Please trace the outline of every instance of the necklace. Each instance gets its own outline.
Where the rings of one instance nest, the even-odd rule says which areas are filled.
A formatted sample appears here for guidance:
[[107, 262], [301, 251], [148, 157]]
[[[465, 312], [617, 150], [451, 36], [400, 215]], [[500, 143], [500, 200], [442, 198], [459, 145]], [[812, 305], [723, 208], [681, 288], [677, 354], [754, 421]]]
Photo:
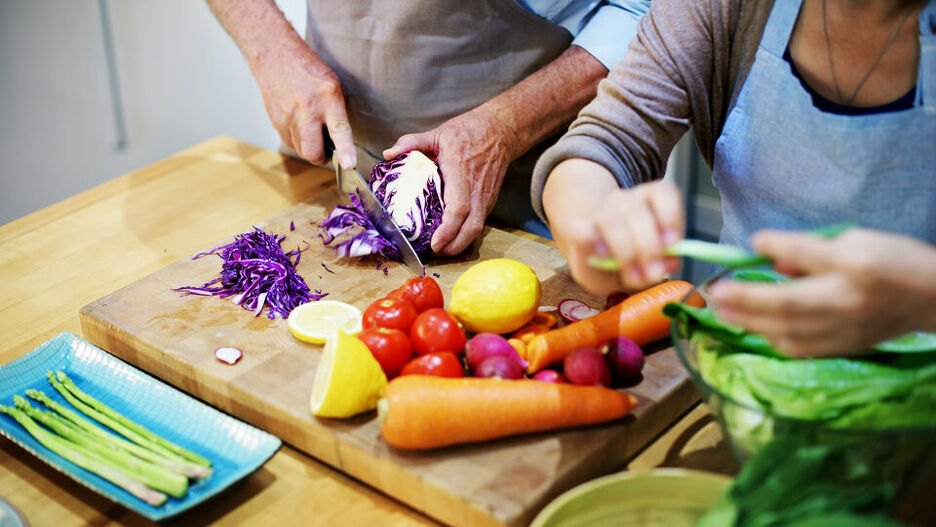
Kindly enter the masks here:
[[897, 37], [902, 27], [913, 11], [912, 9], [906, 12], [871, 66], [859, 82], [849, 97], [845, 98], [842, 93], [838, 84], [831, 49], [826, 13], [826, 0], [822, 0], [822, 19], [824, 32], [825, 42], [834, 89], [839, 100], [846, 106], [850, 106], [855, 97], [883, 58], [886, 53]]

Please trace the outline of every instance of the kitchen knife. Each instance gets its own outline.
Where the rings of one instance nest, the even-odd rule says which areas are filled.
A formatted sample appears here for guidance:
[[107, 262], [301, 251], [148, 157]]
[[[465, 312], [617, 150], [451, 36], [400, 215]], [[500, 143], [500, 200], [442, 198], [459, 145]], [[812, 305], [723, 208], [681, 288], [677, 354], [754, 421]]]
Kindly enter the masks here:
[[331, 153], [332, 163], [335, 171], [338, 188], [346, 194], [354, 193], [359, 199], [363, 207], [365, 214], [380, 234], [398, 249], [405, 267], [414, 275], [418, 277], [425, 276], [425, 267], [404, 234], [376, 197], [362, 174], [356, 169], [343, 169], [334, 153], [334, 145], [323, 128], [326, 154]]

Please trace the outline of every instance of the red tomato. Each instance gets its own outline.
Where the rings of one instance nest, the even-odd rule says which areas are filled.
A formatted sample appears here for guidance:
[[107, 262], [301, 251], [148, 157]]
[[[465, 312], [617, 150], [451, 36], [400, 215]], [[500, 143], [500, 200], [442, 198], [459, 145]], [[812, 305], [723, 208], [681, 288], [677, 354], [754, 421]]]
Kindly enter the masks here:
[[404, 285], [388, 294], [386, 298], [401, 298], [412, 303], [420, 313], [428, 309], [435, 308], [442, 308], [444, 305], [444, 298], [440, 287], [436, 281], [431, 277], [426, 277], [418, 278], [414, 277], [407, 280]]
[[398, 329], [378, 328], [363, 329], [357, 336], [368, 348], [374, 356], [389, 379], [398, 375], [405, 364], [412, 358], [413, 354], [409, 337], [402, 331]]
[[414, 374], [456, 378], [464, 376], [464, 369], [461, 360], [454, 354], [450, 352], [438, 352], [422, 355], [409, 361], [403, 368], [400, 375], [409, 375]]
[[383, 298], [376, 301], [369, 305], [363, 313], [362, 320], [362, 328], [382, 327], [398, 329], [408, 334], [412, 325], [418, 314], [415, 307], [409, 302], [404, 300]]
[[442, 308], [433, 308], [420, 313], [414, 322], [410, 331], [410, 338], [415, 352], [420, 355], [435, 352], [448, 351], [460, 356], [464, 353], [464, 349], [467, 339], [464, 331], [455, 318]]

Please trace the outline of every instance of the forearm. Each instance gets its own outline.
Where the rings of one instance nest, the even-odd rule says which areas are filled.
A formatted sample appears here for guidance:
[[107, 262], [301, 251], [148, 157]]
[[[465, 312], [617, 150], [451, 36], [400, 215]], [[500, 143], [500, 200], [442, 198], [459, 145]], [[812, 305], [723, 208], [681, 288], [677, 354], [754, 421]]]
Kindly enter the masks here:
[[607, 69], [596, 59], [586, 51], [576, 46], [571, 46], [557, 58], [516, 85], [481, 105], [477, 110], [490, 113], [499, 123], [508, 139], [509, 156], [511, 160], [519, 157], [532, 147], [569, 124], [577, 114], [596, 94], [598, 83], [607, 75]]
[[235, 41], [247, 60], [249, 66], [255, 75], [266, 65], [280, 63], [283, 56], [294, 56], [298, 54], [312, 54], [307, 45], [280, 11], [273, 0], [206, 0], [222, 25]]

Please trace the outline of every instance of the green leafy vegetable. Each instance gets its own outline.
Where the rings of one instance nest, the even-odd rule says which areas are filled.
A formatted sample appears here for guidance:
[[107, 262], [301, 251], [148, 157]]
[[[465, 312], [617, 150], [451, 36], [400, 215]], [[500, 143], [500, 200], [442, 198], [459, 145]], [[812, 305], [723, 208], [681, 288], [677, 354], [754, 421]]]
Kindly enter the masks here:
[[675, 320], [678, 335], [688, 339], [694, 353], [684, 357], [708, 391], [705, 399], [721, 421], [733, 447], [748, 461], [730, 489], [699, 524], [704, 526], [717, 525], [764, 527], [786, 525], [844, 525], [850, 520], [862, 525], [890, 525], [884, 516], [897, 499], [912, 486], [919, 474], [936, 464], [936, 354], [892, 348], [896, 353], [872, 353], [856, 358], [792, 359], [785, 357], [762, 337], [720, 321], [714, 311], [670, 303], [663, 312]]
[[936, 352], [936, 333], [918, 332], [911, 332], [898, 337], [878, 344], [873, 347], [875, 351], [894, 353], [919, 353]]

